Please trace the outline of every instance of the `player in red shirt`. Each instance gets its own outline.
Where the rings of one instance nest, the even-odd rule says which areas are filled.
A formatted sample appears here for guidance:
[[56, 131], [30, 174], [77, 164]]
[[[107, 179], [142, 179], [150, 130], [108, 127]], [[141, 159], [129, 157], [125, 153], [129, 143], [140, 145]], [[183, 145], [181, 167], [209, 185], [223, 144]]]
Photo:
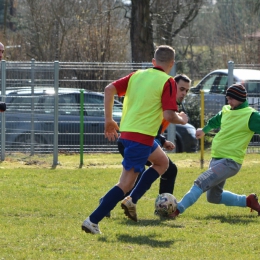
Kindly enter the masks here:
[[137, 71], [120, 80], [121, 84], [113, 83], [109, 84], [105, 89], [105, 136], [108, 140], [113, 141], [118, 138], [118, 133], [119, 127], [112, 117], [112, 113], [114, 100], [114, 95], [125, 95], [123, 107], [123, 114], [120, 124], [121, 140], [125, 148], [124, 155], [122, 172], [119, 181], [103, 198], [100, 204], [82, 224], [82, 230], [88, 233], [97, 234], [101, 234], [98, 224], [116, 205], [120, 201], [124, 198], [124, 195], [132, 189], [138, 176], [147, 160], [152, 161], [152, 166], [143, 173], [142, 177], [135, 188], [136, 197], [123, 204], [126, 214], [131, 218], [137, 221], [135, 201], [141, 198], [155, 180], [167, 170], [169, 163], [168, 157], [163, 151], [155, 140], [156, 133], [162, 121], [162, 116], [171, 123], [186, 124], [188, 120], [187, 115], [182, 112], [177, 114], [176, 95], [176, 84], [174, 79], [168, 75], [174, 64], [175, 51], [169, 46], [164, 45], [158, 47], [152, 60], [154, 67], [149, 69]]

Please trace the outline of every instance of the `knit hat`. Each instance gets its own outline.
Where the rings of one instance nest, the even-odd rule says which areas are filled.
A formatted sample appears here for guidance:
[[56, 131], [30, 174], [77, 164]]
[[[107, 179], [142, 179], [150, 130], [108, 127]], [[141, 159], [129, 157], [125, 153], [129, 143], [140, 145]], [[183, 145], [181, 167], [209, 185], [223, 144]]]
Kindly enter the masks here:
[[232, 85], [228, 88], [226, 92], [226, 96], [229, 96], [239, 101], [244, 102], [246, 101], [247, 96], [247, 92], [244, 86], [240, 84], [234, 84]]

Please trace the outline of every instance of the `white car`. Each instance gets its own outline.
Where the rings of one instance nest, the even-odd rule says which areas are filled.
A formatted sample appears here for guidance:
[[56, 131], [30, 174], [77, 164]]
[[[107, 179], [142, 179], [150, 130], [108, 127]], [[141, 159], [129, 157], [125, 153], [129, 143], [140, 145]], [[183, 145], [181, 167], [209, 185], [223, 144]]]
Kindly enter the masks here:
[[[225, 94], [228, 87], [228, 69], [218, 69], [220, 70], [215, 70], [206, 75], [196, 86], [190, 89], [190, 95], [192, 96], [200, 94], [200, 90], [204, 90], [205, 108], [205, 114], [214, 114], [218, 113], [226, 102]], [[246, 69], [233, 69], [233, 83], [240, 83], [244, 85], [247, 90], [248, 95], [248, 99], [249, 105], [260, 111], [260, 70]], [[185, 101], [188, 102], [189, 98]]]

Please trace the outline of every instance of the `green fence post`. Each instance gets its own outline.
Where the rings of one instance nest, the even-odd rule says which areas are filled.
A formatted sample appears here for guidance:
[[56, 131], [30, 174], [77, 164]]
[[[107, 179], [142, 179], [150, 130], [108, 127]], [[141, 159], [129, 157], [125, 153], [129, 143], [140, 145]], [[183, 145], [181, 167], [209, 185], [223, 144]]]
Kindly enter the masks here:
[[58, 159], [58, 119], [59, 121], [58, 112], [59, 107], [58, 105], [58, 101], [59, 95], [58, 97], [59, 89], [59, 61], [55, 61], [54, 64], [54, 88], [55, 92], [54, 103], [54, 130], [53, 149], [53, 167], [57, 166], [59, 164]]
[[84, 91], [82, 88], [80, 91], [80, 166], [84, 165], [83, 164], [83, 148], [84, 132]]

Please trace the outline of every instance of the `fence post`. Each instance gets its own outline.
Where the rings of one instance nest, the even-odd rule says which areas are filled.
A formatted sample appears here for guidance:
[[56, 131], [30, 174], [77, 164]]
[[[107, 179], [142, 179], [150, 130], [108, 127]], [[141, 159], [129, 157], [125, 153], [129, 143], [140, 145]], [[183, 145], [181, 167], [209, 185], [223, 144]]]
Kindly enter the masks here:
[[59, 85], [59, 61], [55, 61], [54, 64], [54, 89], [55, 93], [54, 100], [54, 131], [53, 156], [53, 166], [55, 166], [59, 164], [58, 159], [58, 101], [59, 95], [58, 97]]
[[[201, 128], [205, 127], [204, 126], [204, 116], [205, 110], [204, 106], [205, 102], [204, 97], [204, 91], [202, 90], [200, 90], [201, 100], [201, 110], [200, 114], [201, 118]], [[204, 165], [204, 135], [200, 140], [201, 147], [200, 150], [201, 154], [200, 152], [201, 157], [200, 159], [201, 165], [201, 169], [203, 169]]]
[[84, 91], [82, 88], [80, 91], [80, 167], [84, 166], [83, 165], [83, 154], [84, 138]]
[[31, 97], [32, 95], [31, 104], [31, 145], [30, 149], [31, 151], [31, 155], [34, 155], [34, 151], [35, 137], [34, 120], [34, 88], [35, 70], [35, 59], [32, 59], [31, 62]]
[[233, 61], [229, 61], [228, 64], [228, 87], [232, 85], [233, 83], [233, 75], [234, 63]]
[[[176, 125], [174, 124], [169, 124], [168, 128], [167, 129], [167, 140], [168, 140], [176, 144]], [[175, 63], [169, 74], [174, 77], [175, 75], [176, 77], [176, 63]], [[176, 152], [176, 149], [174, 149], [173, 152]]]
[[[5, 121], [5, 113], [0, 113], [2, 114], [1, 117], [1, 161], [4, 161], [5, 159], [5, 130], [6, 126]], [[1, 89], [2, 101], [5, 102], [6, 88], [6, 62], [7, 61], [3, 60], [1, 62]]]

